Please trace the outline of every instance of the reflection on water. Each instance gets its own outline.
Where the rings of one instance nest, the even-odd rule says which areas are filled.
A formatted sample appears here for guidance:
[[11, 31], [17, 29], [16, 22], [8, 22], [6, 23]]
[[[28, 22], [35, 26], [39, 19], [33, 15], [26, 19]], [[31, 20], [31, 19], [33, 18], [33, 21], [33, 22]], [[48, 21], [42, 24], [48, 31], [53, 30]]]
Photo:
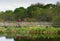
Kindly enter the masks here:
[[12, 38], [0, 37], [0, 41], [14, 41], [14, 39]]
[[[4, 37], [0, 37], [0, 41], [60, 41], [60, 29], [57, 29], [53, 28], [55, 29], [51, 28], [45, 28], [47, 29], [43, 28], [45, 29], [40, 29], [40, 27], [38, 28], [33, 29], [35, 28], [28, 29], [30, 28], [3, 28], [5, 29], [1, 28], [0, 29], [0, 36], [6, 36]], [[2, 29], [3, 29], [3, 30], [2, 31]]]
[[33, 39], [29, 38], [31, 39], [25, 38], [17, 38], [13, 40], [18, 41], [60, 41], [60, 38], [44, 38], [40, 37], [42, 38], [35, 38]]
[[0, 37], [0, 41], [60, 41], [60, 38], [41, 38], [43, 37], [39, 38], [33, 39], [29, 38], [31, 39], [25, 37], [21, 37], [11, 38], [4, 37]]

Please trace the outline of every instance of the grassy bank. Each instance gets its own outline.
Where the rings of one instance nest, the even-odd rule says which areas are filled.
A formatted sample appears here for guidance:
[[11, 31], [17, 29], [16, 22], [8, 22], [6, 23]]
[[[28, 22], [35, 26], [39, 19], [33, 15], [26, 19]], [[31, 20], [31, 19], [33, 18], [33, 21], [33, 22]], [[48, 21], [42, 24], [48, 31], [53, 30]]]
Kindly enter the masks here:
[[24, 37], [37, 38], [41, 38], [39, 37], [47, 38], [45, 37], [49, 38], [53, 38], [60, 37], [60, 28], [48, 27], [48, 28], [40, 26], [35, 26], [33, 27], [10, 27], [4, 28], [6, 27], [0, 27], [0, 36], [15, 37], [18, 36]]

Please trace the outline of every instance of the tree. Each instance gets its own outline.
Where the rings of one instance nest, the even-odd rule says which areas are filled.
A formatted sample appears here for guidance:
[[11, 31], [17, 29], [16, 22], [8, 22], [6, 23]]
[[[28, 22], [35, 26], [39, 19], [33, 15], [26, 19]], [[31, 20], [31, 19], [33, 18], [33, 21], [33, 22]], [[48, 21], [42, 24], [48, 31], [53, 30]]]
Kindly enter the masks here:
[[[54, 10], [49, 8], [50, 6], [49, 4], [44, 10], [44, 6], [42, 5], [38, 6], [40, 5], [34, 4], [36, 5], [32, 5], [26, 9], [29, 11], [27, 11], [30, 17], [33, 18], [34, 18], [38, 21], [51, 21], [52, 19], [51, 14], [52, 16], [52, 10]], [[41, 6], [43, 7], [40, 7]], [[48, 7], [48, 8], [47, 9], [47, 7]]]
[[60, 16], [60, 7], [57, 7], [53, 9], [52, 17], [53, 15], [52, 23], [56, 26], [60, 26], [60, 18], [59, 20]]
[[60, 6], [60, 2], [57, 2], [56, 4], [59, 8]]
[[4, 13], [2, 10], [0, 13], [0, 21], [4, 21], [3, 15]]
[[36, 19], [38, 18], [41, 13], [42, 7], [43, 9], [43, 4], [37, 3], [38, 4], [33, 4], [27, 8], [28, 17], [32, 20], [33, 18], [36, 22], [37, 20]]
[[3, 13], [5, 14], [2, 14], [2, 19], [3, 17], [4, 21], [13, 21], [14, 17], [13, 15], [13, 11], [11, 10], [7, 10]]
[[53, 20], [52, 19], [53, 26], [60, 26], [60, 16], [55, 16]]
[[17, 20], [20, 19], [22, 19], [26, 17], [26, 9], [22, 7], [18, 8], [17, 7], [14, 11], [15, 17]]

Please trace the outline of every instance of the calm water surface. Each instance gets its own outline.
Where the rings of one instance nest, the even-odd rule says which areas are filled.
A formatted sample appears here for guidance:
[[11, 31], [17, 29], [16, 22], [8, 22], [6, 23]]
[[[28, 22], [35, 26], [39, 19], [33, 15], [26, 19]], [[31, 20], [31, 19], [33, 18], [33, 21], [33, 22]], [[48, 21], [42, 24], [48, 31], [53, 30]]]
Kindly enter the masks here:
[[[18, 40], [21, 38], [15, 38], [17, 39], [12, 38], [0, 37], [0, 41], [30, 41], [32, 40], [28, 40], [23, 38], [23, 40]], [[48, 38], [50, 39], [46, 38], [45, 39], [43, 38], [39, 38], [38, 40], [38, 38], [34, 40], [31, 41], [60, 41], [60, 38]]]
[[14, 41], [14, 39], [12, 38], [0, 37], [0, 41]]

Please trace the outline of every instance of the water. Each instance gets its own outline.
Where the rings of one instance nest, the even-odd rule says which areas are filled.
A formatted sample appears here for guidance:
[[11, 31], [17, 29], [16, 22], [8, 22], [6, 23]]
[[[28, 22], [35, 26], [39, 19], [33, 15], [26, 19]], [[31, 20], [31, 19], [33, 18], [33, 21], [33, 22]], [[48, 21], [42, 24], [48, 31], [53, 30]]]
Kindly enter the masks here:
[[[42, 33], [40, 33], [40, 30], [38, 30], [39, 32], [37, 32], [37, 30], [34, 30], [32, 29], [29, 33], [25, 33], [25, 31], [27, 32], [28, 30], [25, 29], [25, 28], [0, 28], [0, 41], [60, 41], [60, 30], [58, 29], [57, 30], [59, 30], [55, 33], [55, 30], [53, 30], [51, 28], [52, 31], [51, 34], [50, 33], [44, 33], [42, 31], [45, 31], [46, 30], [48, 32], [49, 31], [50, 32], [50, 29], [49, 30], [46, 30], [46, 29], [45, 30], [41, 30]], [[32, 32], [34, 32], [33, 34]], [[33, 31], [31, 32], [31, 31]], [[53, 32], [53, 33], [52, 32]], [[34, 37], [33, 37], [34, 36]]]
[[14, 39], [12, 38], [0, 37], [0, 41], [14, 41]]
[[27, 40], [25, 37], [25, 39], [23, 38], [20, 40], [20, 38], [10, 38], [4, 37], [0, 37], [0, 41], [56, 41], [60, 41], [60, 38], [48, 38], [50, 39], [46, 38], [39, 38], [31, 40]]

